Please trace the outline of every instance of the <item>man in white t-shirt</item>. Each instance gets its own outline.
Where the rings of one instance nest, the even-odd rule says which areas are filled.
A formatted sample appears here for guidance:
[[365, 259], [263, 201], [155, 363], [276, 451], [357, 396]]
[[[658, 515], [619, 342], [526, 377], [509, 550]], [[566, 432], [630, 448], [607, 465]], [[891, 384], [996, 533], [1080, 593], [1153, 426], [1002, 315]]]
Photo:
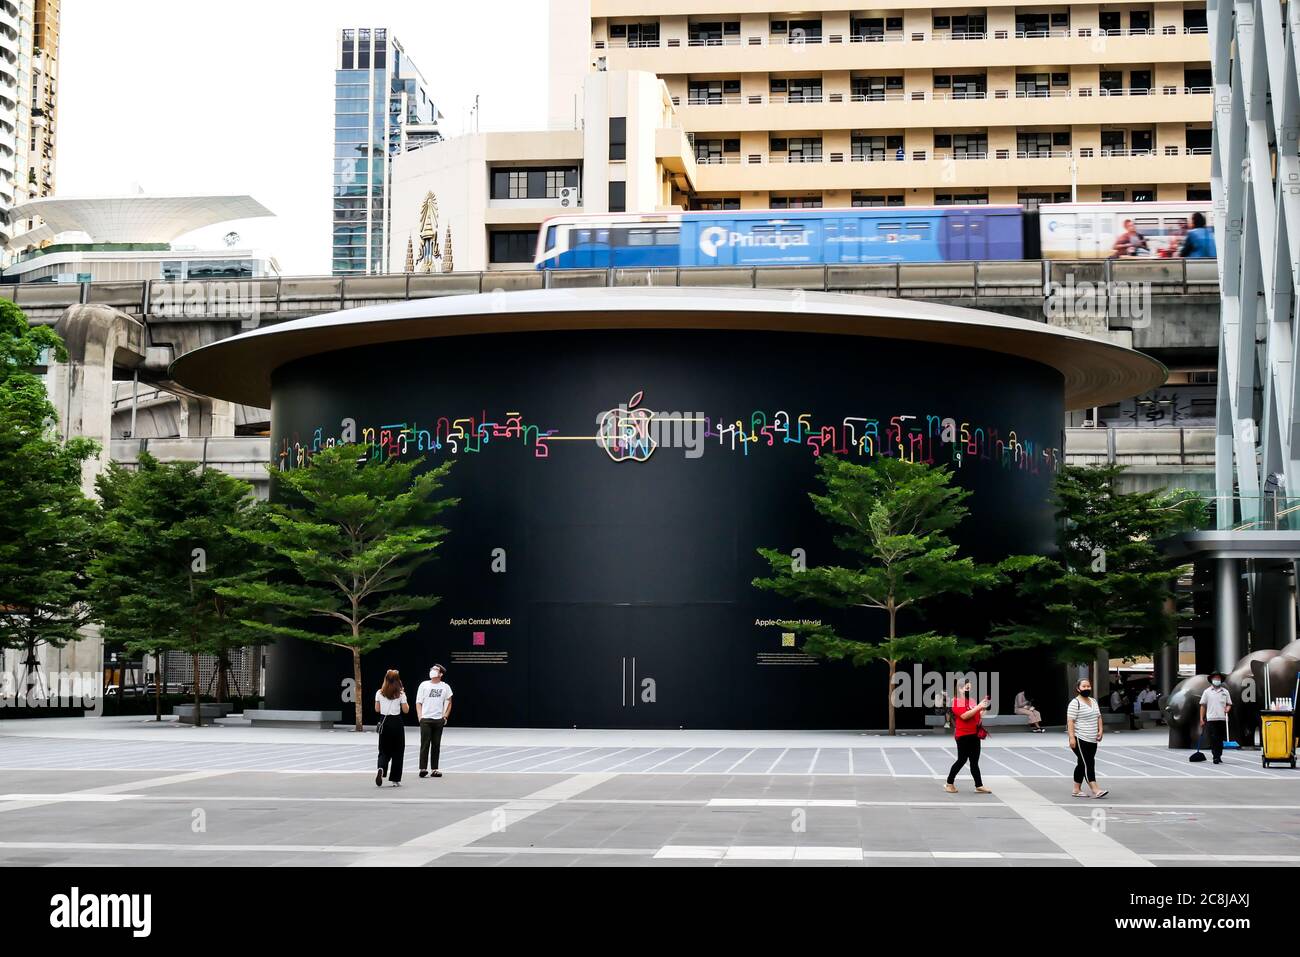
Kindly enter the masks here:
[[417, 691], [416, 708], [420, 728], [419, 777], [423, 778], [431, 774], [434, 778], [442, 775], [439, 766], [441, 737], [452, 708], [452, 689], [443, 679], [445, 671], [442, 665], [436, 664], [430, 669], [429, 679], [421, 683]]
[[1211, 686], [1203, 692], [1200, 701], [1200, 712], [1202, 732], [1209, 741], [1214, 764], [1222, 763], [1223, 747], [1228, 735], [1228, 716], [1232, 708], [1231, 696], [1224, 685], [1225, 677], [1222, 672], [1212, 672], [1209, 676]]

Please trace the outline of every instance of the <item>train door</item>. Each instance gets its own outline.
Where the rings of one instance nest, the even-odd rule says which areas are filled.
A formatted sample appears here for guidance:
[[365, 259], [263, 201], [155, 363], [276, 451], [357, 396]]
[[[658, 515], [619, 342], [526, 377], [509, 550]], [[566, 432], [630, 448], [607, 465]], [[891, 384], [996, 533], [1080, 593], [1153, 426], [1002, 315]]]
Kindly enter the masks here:
[[983, 212], [963, 213], [966, 229], [966, 240], [967, 244], [965, 260], [985, 260], [990, 258], [988, 251], [988, 225], [989, 215]]
[[984, 214], [984, 258], [990, 260], [1020, 260], [1025, 256], [1023, 214], [1020, 210], [999, 210]]
[[941, 212], [941, 227], [940, 254], [942, 261], [964, 261], [971, 258], [968, 253], [968, 227], [966, 214], [956, 209], [948, 209]]
[[706, 267], [735, 265], [736, 261], [736, 249], [731, 237], [744, 228], [744, 224], [731, 220], [712, 218], [697, 219], [683, 224], [682, 255], [681, 264]]
[[1091, 213], [1079, 212], [1071, 214], [1072, 228], [1068, 238], [1068, 258], [1095, 258], [1104, 254], [1099, 250], [1097, 218]]
[[861, 261], [862, 247], [862, 238], [859, 218], [855, 216], [846, 216], [838, 221], [838, 227], [836, 241], [832, 243], [831, 222], [827, 221], [825, 241], [828, 247], [826, 251], [826, 262], [836, 262], [855, 263]]

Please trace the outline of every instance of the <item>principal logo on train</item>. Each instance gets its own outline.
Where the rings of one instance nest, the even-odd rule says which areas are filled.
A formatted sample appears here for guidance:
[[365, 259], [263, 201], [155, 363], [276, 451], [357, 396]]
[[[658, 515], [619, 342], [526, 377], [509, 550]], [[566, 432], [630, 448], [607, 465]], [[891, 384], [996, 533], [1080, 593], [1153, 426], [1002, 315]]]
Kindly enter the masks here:
[[811, 231], [804, 229], [797, 230], [783, 229], [770, 232], [739, 232], [719, 226], [709, 226], [700, 231], [698, 243], [700, 251], [706, 256], [715, 258], [722, 247], [768, 247], [782, 250], [798, 247], [806, 247], [811, 245]]
[[711, 257], [716, 257], [720, 246], [728, 245], [728, 237], [729, 231], [723, 227], [713, 226], [701, 230], [699, 238], [699, 247], [702, 253]]

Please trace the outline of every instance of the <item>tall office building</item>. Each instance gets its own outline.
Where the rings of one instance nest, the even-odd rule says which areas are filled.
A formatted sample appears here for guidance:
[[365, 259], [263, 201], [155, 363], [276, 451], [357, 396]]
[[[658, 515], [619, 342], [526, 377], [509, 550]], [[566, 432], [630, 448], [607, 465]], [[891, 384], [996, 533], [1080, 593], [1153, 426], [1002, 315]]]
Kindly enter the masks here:
[[336, 50], [332, 262], [334, 275], [382, 273], [385, 269], [389, 243], [390, 163], [392, 156], [441, 139], [437, 122], [442, 118], [426, 89], [425, 79], [394, 36], [384, 28], [346, 28], [339, 31]]
[[799, 12], [753, 0], [718, 0], [706, 6], [684, 0], [552, 0], [550, 113], [553, 124], [580, 112], [582, 70], [646, 70], [665, 79], [699, 164], [697, 189], [676, 199], [686, 208], [707, 209], [1086, 201], [1209, 200], [1212, 96], [1205, 2], [1044, 3], [991, 0], [978, 5], [940, 0], [867, 9], [854, 0], [823, 0]]
[[0, 230], [5, 241], [15, 232], [28, 232], [34, 223], [11, 224], [9, 209], [28, 200], [51, 195], [54, 189], [54, 171], [58, 66], [59, 0], [0, 0]]

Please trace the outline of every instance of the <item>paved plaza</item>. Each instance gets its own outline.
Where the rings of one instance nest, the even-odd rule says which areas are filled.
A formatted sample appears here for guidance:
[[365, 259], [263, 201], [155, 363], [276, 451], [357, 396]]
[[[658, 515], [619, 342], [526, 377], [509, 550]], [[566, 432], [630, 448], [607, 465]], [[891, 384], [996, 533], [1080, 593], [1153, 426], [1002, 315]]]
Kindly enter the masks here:
[[1286, 768], [1262, 769], [1257, 752], [1230, 753], [1224, 765], [1188, 764], [1185, 753], [1164, 748], [1164, 731], [1108, 734], [1098, 762], [1099, 778], [1112, 794], [1102, 802], [1070, 797], [1071, 758], [1060, 735], [996, 734], [987, 739], [981, 764], [993, 795], [976, 795], [965, 772], [954, 796], [939, 787], [953, 756], [952, 739], [931, 733], [889, 738], [845, 732], [677, 732], [448, 729], [440, 779], [417, 778], [416, 734], [409, 733], [404, 787], [374, 787], [374, 734], [219, 727], [198, 729], [131, 719], [0, 721], [0, 865], [189, 865], [544, 864], [735, 866], [754, 863], [942, 866], [976, 861], [993, 866], [1297, 865], [1300, 861], [1300, 775]]

